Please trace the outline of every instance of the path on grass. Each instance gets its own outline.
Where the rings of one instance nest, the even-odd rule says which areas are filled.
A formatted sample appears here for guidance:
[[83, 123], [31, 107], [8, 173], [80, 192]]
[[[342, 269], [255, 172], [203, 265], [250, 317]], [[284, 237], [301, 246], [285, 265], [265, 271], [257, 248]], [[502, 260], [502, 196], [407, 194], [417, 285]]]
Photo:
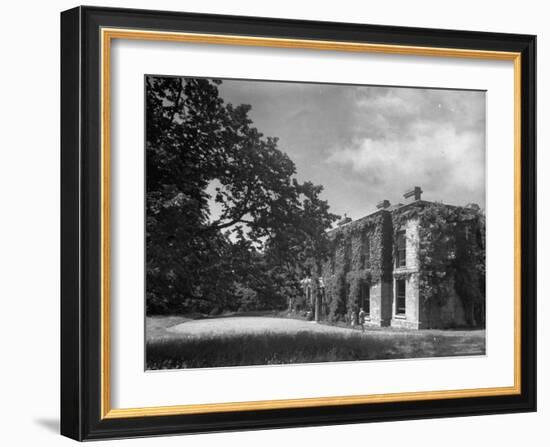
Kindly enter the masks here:
[[268, 317], [244, 316], [246, 317], [225, 317], [206, 319], [192, 320], [171, 327], [167, 329], [170, 332], [192, 336], [196, 335], [215, 334], [242, 333], [255, 334], [268, 332], [277, 333], [295, 333], [303, 331], [314, 332], [347, 334], [361, 332], [357, 330], [319, 324], [314, 322], [284, 318]]
[[[361, 330], [334, 326], [301, 320], [285, 318], [253, 316], [230, 316], [225, 317], [191, 320], [166, 328], [166, 330], [174, 335], [193, 336], [203, 336], [207, 334], [216, 335], [220, 334], [237, 333], [259, 334], [268, 332], [289, 334], [305, 331], [319, 333], [348, 334], [361, 334]], [[364, 333], [373, 336], [387, 337], [388, 335], [403, 334], [414, 337], [424, 337], [428, 335], [447, 337], [449, 336], [458, 337], [462, 336], [468, 339], [484, 339], [484, 331], [436, 330], [405, 330], [388, 327], [382, 328], [372, 328], [366, 327]]]
[[[166, 316], [146, 317], [146, 334], [148, 342], [179, 340], [183, 342], [187, 340], [232, 335], [255, 334], [253, 335], [278, 334], [292, 335], [303, 332], [322, 334], [332, 334], [337, 338], [350, 336], [363, 337], [370, 339], [391, 340], [397, 350], [401, 351], [400, 358], [415, 357], [447, 356], [464, 355], [479, 355], [485, 353], [485, 330], [410, 330], [387, 327], [366, 327], [363, 334], [360, 329], [354, 329], [294, 319], [265, 316], [249, 316], [236, 315], [231, 316], [197, 319], [193, 320], [183, 316]], [[413, 348], [421, 353], [409, 353]]]

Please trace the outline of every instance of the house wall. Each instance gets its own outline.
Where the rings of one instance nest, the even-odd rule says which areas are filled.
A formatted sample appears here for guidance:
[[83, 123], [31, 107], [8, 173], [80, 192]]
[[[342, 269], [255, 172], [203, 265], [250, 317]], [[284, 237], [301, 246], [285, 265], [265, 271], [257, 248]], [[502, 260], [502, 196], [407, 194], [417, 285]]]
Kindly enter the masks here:
[[406, 229], [406, 266], [407, 270], [412, 271], [418, 271], [420, 266], [419, 265], [419, 219], [411, 219], [406, 222], [405, 231]]
[[[370, 287], [370, 312], [367, 324], [375, 326], [391, 326], [414, 329], [462, 327], [472, 326], [472, 306], [465, 306], [455, 287], [455, 280], [451, 273], [446, 272], [449, 276], [447, 286], [444, 282], [440, 295], [430, 297], [424, 295], [422, 284], [423, 272], [419, 252], [421, 245], [420, 235], [425, 234], [422, 217], [414, 211], [430, 204], [425, 202], [391, 211], [383, 210], [361, 219], [347, 223], [332, 231], [330, 235], [333, 244], [332, 255], [324, 264], [320, 273], [326, 285], [325, 296], [327, 311], [323, 311], [323, 319], [340, 320], [348, 320], [351, 311], [357, 311], [359, 306], [358, 293], [361, 283]], [[406, 265], [401, 267], [396, 266], [394, 246], [394, 238], [397, 232], [405, 229], [406, 253]], [[406, 315], [396, 315], [397, 295], [396, 281], [400, 279], [404, 279], [406, 290]], [[456, 284], [474, 284], [480, 279], [476, 269], [472, 277]], [[466, 253], [460, 265], [475, 264], [476, 260]], [[472, 226], [470, 244], [477, 244], [474, 234]], [[409, 213], [411, 217], [403, 221], [401, 212]], [[462, 251], [468, 250], [468, 245], [461, 243]], [[460, 221], [462, 225], [470, 225], [467, 220]], [[456, 251], [452, 256], [461, 256], [460, 250]], [[480, 288], [477, 292], [483, 296]], [[365, 245], [365, 238], [370, 242]]]
[[376, 326], [389, 326], [391, 321], [392, 311], [393, 285], [391, 281], [380, 281], [370, 286], [370, 315], [368, 320], [368, 324]]
[[420, 323], [419, 328], [441, 328], [441, 329], [467, 326], [465, 316], [465, 310], [461, 299], [455, 290], [454, 283], [454, 278], [450, 277], [445, 287], [446, 291], [444, 295], [440, 297], [440, 300], [420, 300]]
[[[414, 329], [420, 329], [419, 308], [419, 299], [418, 276], [417, 272], [409, 275], [401, 277], [394, 278], [393, 283], [393, 294], [392, 311], [391, 326], [396, 327]], [[396, 311], [397, 305], [397, 281], [401, 279], [405, 281], [406, 299], [406, 313], [403, 315], [398, 315]]]
[[[361, 285], [370, 287], [370, 322], [374, 325], [389, 325], [391, 314], [392, 286], [391, 282], [392, 256], [392, 232], [391, 215], [388, 211], [382, 210], [374, 215], [344, 225], [332, 231], [329, 236], [332, 240], [333, 248], [332, 256], [324, 262], [320, 274], [323, 278], [326, 285], [326, 295], [327, 307], [333, 310], [329, 313], [329, 320], [349, 318], [350, 312], [358, 310], [360, 304], [358, 295]], [[340, 278], [344, 278], [345, 297], [341, 297]]]
[[[392, 307], [392, 314], [391, 325], [397, 327], [411, 328], [418, 329], [420, 325], [419, 298], [419, 258], [418, 254], [419, 246], [419, 223], [418, 219], [408, 219], [401, 228], [396, 228], [395, 231], [405, 231], [406, 251], [406, 265], [402, 267], [394, 266], [393, 274]], [[405, 305], [406, 311], [404, 315], [397, 315], [397, 280], [405, 280], [405, 292], [406, 298]]]

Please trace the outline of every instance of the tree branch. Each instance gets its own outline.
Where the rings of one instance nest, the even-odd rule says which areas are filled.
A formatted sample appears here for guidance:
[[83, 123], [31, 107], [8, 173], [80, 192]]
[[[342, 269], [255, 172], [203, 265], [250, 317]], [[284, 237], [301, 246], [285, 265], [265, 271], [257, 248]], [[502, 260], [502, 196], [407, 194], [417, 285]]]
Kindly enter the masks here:
[[252, 221], [244, 220], [242, 217], [247, 213], [245, 213], [239, 217], [232, 220], [224, 223], [222, 224], [214, 224], [206, 228], [207, 231], [212, 231], [210, 230], [218, 231], [222, 229], [227, 228], [238, 223], [253, 224], [255, 223]]
[[239, 208], [244, 209], [239, 213], [238, 217], [234, 218], [228, 222], [222, 223], [221, 219], [213, 223], [209, 228], [213, 230], [220, 230], [231, 226], [240, 222], [248, 224], [254, 224], [250, 221], [243, 220], [243, 217], [251, 211], [248, 205], [252, 192], [252, 188], [249, 186], [245, 197], [244, 202]]
[[169, 121], [169, 125], [172, 125], [177, 109], [178, 109], [183, 90], [183, 82], [182, 78], [179, 78], [180, 84], [175, 103], [174, 104]]

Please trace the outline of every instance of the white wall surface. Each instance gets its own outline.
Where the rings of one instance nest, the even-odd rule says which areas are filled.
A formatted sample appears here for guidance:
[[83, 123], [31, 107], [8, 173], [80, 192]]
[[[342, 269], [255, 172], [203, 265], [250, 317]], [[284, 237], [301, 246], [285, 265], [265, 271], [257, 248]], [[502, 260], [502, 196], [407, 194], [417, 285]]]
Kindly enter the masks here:
[[[73, 441], [58, 436], [59, 390], [59, 12], [79, 4], [65, 0], [45, 2], [32, 1], [6, 2], [2, 5], [0, 92], [0, 189], [1, 193], [0, 244], [0, 366], [0, 442], [4, 445], [67, 445]], [[550, 178], [545, 172], [549, 168], [550, 158], [544, 149], [548, 142], [545, 125], [550, 119], [548, 90], [545, 85], [550, 59], [547, 42], [550, 38], [550, 14], [545, 2], [531, 0], [490, 2], [464, 0], [457, 2], [395, 0], [391, 2], [360, 2], [352, 0], [333, 2], [282, 0], [267, 2], [248, 0], [201, 0], [113, 1], [85, 2], [96, 5], [318, 20], [538, 34], [538, 106], [539, 298], [539, 413], [533, 414], [474, 417], [267, 431], [116, 441], [108, 445], [168, 445], [209, 446], [214, 445], [267, 446], [315, 444], [320, 446], [346, 444], [396, 445], [405, 441], [409, 446], [542, 445], [548, 444], [550, 416], [550, 392], [545, 379], [550, 355], [545, 348], [550, 336], [550, 325], [542, 326], [546, 308], [542, 299], [548, 291], [548, 278], [550, 238], [544, 230], [550, 208], [547, 200]]]

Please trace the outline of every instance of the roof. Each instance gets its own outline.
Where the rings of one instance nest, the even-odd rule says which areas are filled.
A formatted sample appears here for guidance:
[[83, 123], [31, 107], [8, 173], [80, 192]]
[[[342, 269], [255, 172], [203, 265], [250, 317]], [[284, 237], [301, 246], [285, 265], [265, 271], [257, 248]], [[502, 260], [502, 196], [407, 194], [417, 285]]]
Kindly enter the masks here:
[[[392, 205], [386, 208], [382, 208], [375, 211], [360, 218], [354, 220], [350, 220], [340, 224], [336, 227], [329, 230], [328, 229], [328, 233], [332, 233], [337, 231], [343, 228], [348, 227], [366, 220], [383, 213], [392, 213], [398, 211], [404, 211], [413, 207], [424, 206], [432, 204], [437, 203], [437, 202], [428, 201], [420, 199], [403, 204], [399, 203]], [[452, 208], [457, 208], [457, 206], [447, 204], [443, 204], [446, 206]], [[344, 221], [343, 218], [340, 222]]]

